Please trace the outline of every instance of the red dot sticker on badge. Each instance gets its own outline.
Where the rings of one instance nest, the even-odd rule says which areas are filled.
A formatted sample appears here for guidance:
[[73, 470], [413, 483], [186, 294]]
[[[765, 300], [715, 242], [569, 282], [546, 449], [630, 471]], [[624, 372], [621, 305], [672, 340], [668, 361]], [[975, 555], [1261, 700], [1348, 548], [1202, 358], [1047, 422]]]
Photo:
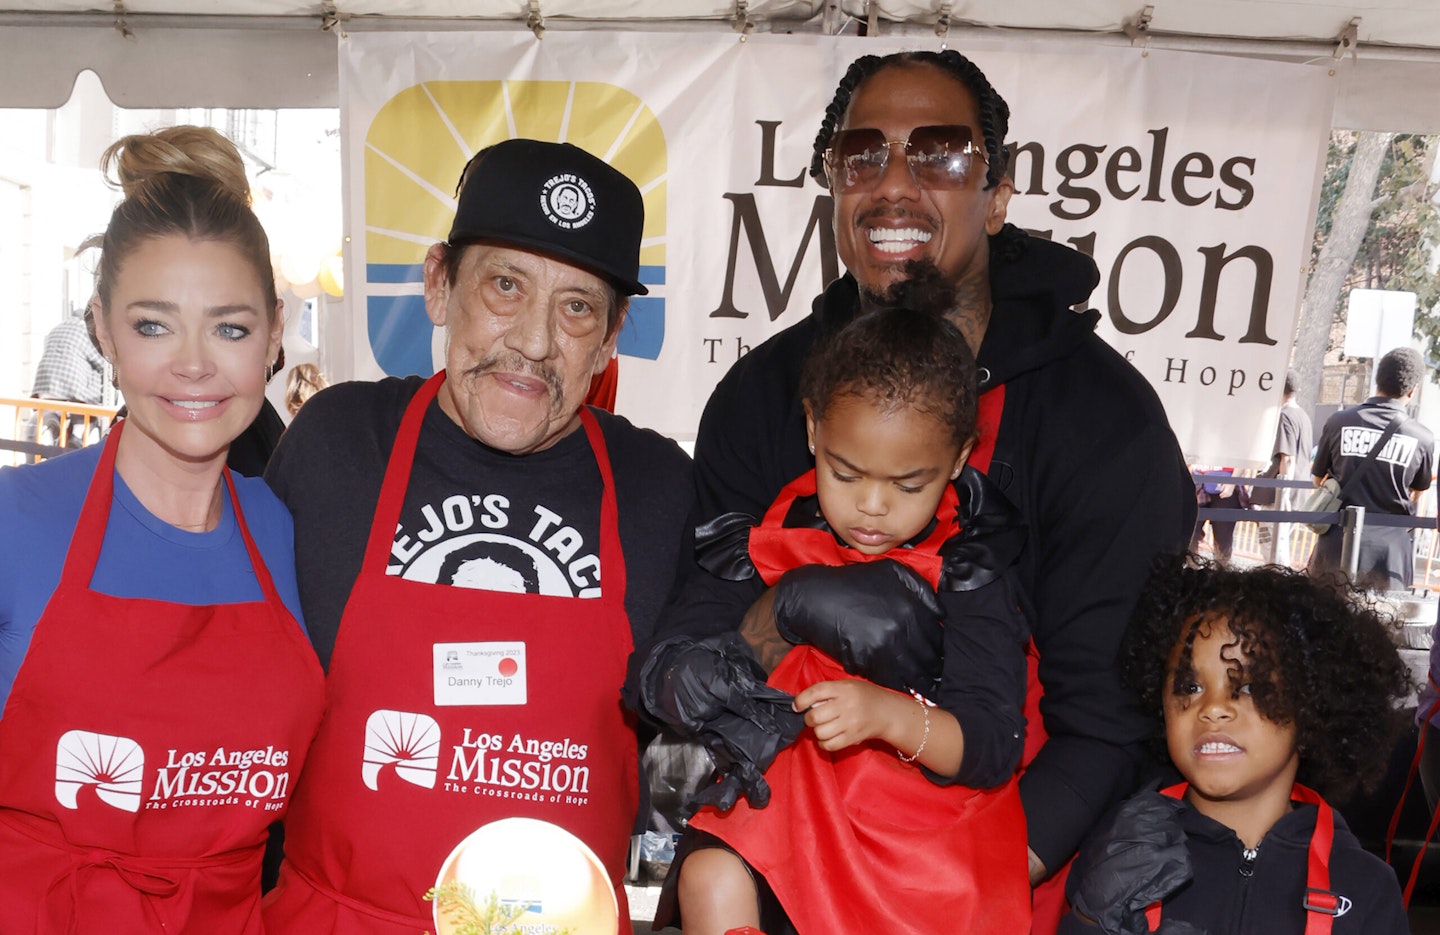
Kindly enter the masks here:
[[498, 668], [499, 674], [503, 677], [512, 677], [518, 672], [518, 664], [513, 657], [504, 657], [498, 664]]

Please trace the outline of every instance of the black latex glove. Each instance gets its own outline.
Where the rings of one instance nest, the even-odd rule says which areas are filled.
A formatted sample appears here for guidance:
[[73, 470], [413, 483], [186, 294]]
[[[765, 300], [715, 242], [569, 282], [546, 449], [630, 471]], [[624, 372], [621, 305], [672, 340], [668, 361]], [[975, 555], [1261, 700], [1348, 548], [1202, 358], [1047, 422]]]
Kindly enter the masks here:
[[640, 671], [641, 700], [647, 712], [682, 737], [694, 737], [708, 729], [723, 715], [738, 715], [762, 731], [783, 732], [798, 715], [791, 708], [793, 696], [765, 684], [765, 673], [739, 634], [733, 632], [698, 640], [688, 637], [675, 637], [656, 645]]
[[891, 559], [840, 566], [806, 565], [783, 574], [775, 588], [774, 613], [779, 636], [794, 644], [811, 644], [840, 663], [846, 671], [900, 692], [912, 689], [934, 699], [942, 661], [940, 621], [944, 613], [932, 588], [919, 574]]
[[794, 741], [803, 725], [803, 718], [796, 714], [798, 720], [793, 733], [781, 734], [758, 732], [750, 722], [734, 716], [721, 716], [697, 738], [706, 747], [715, 763], [719, 775], [717, 781], [701, 790], [690, 804], [697, 809], [703, 805], [712, 805], [721, 810], [730, 810], [743, 792], [752, 807], [765, 808], [772, 792], [762, 775], [780, 749]]
[[[1096, 924], [1106, 935], [1144, 935], [1149, 929], [1143, 913], [1147, 906], [1172, 894], [1191, 878], [1192, 870], [1179, 817], [1181, 802], [1155, 792], [1144, 792], [1123, 803], [1109, 827], [1091, 837], [1082, 847], [1076, 865], [1084, 871], [1071, 888], [1070, 899], [1075, 910]], [[1183, 935], [1185, 929], [1175, 929], [1175, 935]]]
[[722, 779], [704, 791], [697, 802], [729, 809], [743, 792], [755, 807], [767, 805], [770, 791], [762, 776], [780, 750], [794, 741], [804, 727], [803, 716], [793, 710], [791, 695], [765, 684], [763, 671], [737, 632], [698, 640], [678, 636], [655, 646], [642, 669], [640, 677], [641, 701], [649, 713], [681, 736], [697, 739], [708, 748]]

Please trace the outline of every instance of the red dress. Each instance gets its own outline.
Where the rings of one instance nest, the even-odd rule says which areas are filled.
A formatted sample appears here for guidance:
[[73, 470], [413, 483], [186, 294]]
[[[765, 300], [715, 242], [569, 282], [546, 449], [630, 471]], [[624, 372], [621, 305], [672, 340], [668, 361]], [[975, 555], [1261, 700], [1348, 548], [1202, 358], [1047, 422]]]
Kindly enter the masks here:
[[[873, 741], [830, 754], [821, 749], [808, 728], [795, 743], [781, 752], [764, 775], [773, 793], [765, 809], [754, 809], [744, 799], [727, 813], [706, 807], [691, 819], [691, 826], [721, 838], [767, 880], [800, 935], [871, 932], [930, 934], [941, 932], [1024, 934], [1031, 926], [1025, 826], [1016, 777], [991, 790], [933, 784], [916, 764], [903, 763], [890, 746]], [[815, 493], [814, 471], [787, 486], [750, 538], [751, 557], [762, 578], [770, 585], [786, 570], [805, 564], [840, 564], [884, 558], [902, 561], [936, 585], [941, 567], [940, 546], [956, 532], [957, 497], [952, 486], [942, 502], [934, 531], [917, 546], [870, 557], [842, 547], [829, 530], [783, 528], [782, 523], [794, 499]], [[837, 662], [810, 646], [793, 649], [770, 676], [768, 684], [794, 694], [819, 681], [852, 677]]]

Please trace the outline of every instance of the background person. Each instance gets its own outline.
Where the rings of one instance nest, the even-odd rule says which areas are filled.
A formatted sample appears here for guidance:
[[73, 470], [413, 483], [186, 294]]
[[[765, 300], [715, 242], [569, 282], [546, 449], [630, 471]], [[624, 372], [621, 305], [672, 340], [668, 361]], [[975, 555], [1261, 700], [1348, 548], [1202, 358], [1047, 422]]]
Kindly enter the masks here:
[[289, 416], [293, 419], [303, 404], [318, 391], [325, 388], [328, 383], [318, 366], [312, 363], [301, 363], [290, 369], [288, 376], [285, 401]]
[[[1250, 500], [1246, 486], [1242, 484], [1226, 483], [1211, 477], [1195, 484], [1197, 507], [1217, 509], [1242, 510], [1250, 508]], [[1219, 561], [1228, 563], [1232, 557], [1236, 520], [1197, 519], [1189, 542], [1189, 551], [1197, 552], [1204, 535], [1204, 527], [1208, 523], [1211, 532], [1215, 556]], [[1215, 475], [1234, 475], [1233, 467], [1208, 467], [1196, 465], [1192, 469], [1192, 473]]]
[[322, 711], [322, 673], [298, 620], [290, 515], [264, 484], [224, 470], [229, 443], [255, 418], [283, 327], [264, 231], [251, 210], [244, 166], [234, 146], [213, 130], [182, 126], [120, 140], [102, 158], [126, 194], [105, 231], [93, 310], [99, 340], [130, 408], [103, 444], [0, 474], [0, 756], [0, 931], [153, 931], [260, 932], [261, 865], [267, 825], [283, 815]]
[[[619, 698], [632, 645], [652, 638], [680, 556], [692, 554], [690, 462], [673, 442], [581, 405], [592, 379], [611, 359], [629, 296], [646, 292], [637, 279], [644, 207], [636, 185], [605, 162], [571, 145], [509, 139], [477, 154], [463, 174], [449, 240], [428, 250], [423, 275], [430, 320], [446, 330], [446, 369], [433, 377], [343, 383], [320, 392], [305, 405], [282, 439], [265, 476], [295, 513], [301, 593], [315, 646], [328, 665], [327, 713], [286, 831], [286, 862], [265, 913], [270, 932], [416, 933], [435, 929], [426, 895], [468, 834], [497, 819], [522, 816], [563, 829], [583, 841], [604, 865], [604, 901], [613, 892], [628, 925], [622, 877], [639, 803], [637, 736]], [[483, 576], [446, 583], [444, 557], [482, 533], [540, 559], [536, 594], [485, 589]], [[549, 196], [566, 186], [582, 197], [562, 207]], [[509, 587], [514, 574], [488, 577]]]
[[[1268, 476], [1284, 480], [1310, 477], [1310, 465], [1314, 447], [1312, 423], [1309, 414], [1296, 402], [1297, 374], [1290, 369], [1286, 375], [1276, 433]], [[1251, 505], [1286, 510], [1297, 509], [1300, 499], [1298, 488], [1274, 488], [1254, 487], [1250, 494]], [[1291, 557], [1290, 550], [1291, 524], [1276, 523], [1271, 530], [1271, 540], [1266, 557], [1270, 563], [1289, 566]]]
[[[1342, 486], [1342, 506], [1357, 505], [1372, 513], [1413, 517], [1420, 494], [1432, 485], [1435, 435], [1405, 412], [1426, 372], [1419, 352], [1409, 348], [1398, 348], [1385, 354], [1376, 365], [1376, 396], [1330, 416], [1321, 433], [1311, 474], [1318, 487], [1327, 476], [1334, 476]], [[1413, 584], [1414, 546], [1410, 528], [1365, 525], [1360, 542], [1356, 581], [1379, 590], [1407, 589]], [[1342, 568], [1343, 527], [1337, 522], [1317, 538], [1309, 566], [1311, 573], [1334, 571]], [[1372, 465], [1366, 466], [1367, 456], [1391, 422], [1397, 426]]]
[[[848, 272], [815, 301], [812, 314], [740, 358], [716, 387], [700, 422], [695, 451], [699, 515], [707, 519], [733, 510], [760, 515], [787, 482], [810, 468], [798, 383], [801, 364], [816, 340], [837, 330], [863, 309], [889, 304], [885, 294], [922, 264], [934, 266], [957, 291], [957, 305], [948, 315], [975, 350], [980, 374], [980, 441], [969, 463], [988, 474], [1017, 507], [1030, 534], [1019, 564], [1021, 587], [1028, 597], [1044, 702], [1028, 711], [1027, 756], [1034, 757], [1021, 781], [1034, 881], [1063, 867], [1094, 820], [1134, 786], [1145, 722], [1114, 674], [1113, 659], [1123, 628], [1155, 552], [1183, 549], [1194, 524], [1193, 485], [1159, 400], [1144, 378], [1093, 332], [1098, 313], [1072, 313], [1099, 281], [1093, 261], [1068, 247], [1031, 237], [1004, 222], [1013, 186], [1005, 176], [1008, 106], [975, 65], [952, 50], [860, 57], [842, 79], [816, 140], [811, 172], [832, 190], [837, 249]], [[932, 653], [899, 637], [924, 610], [898, 587], [880, 597], [890, 609], [884, 620], [854, 612], [834, 624], [851, 631], [845, 669], [887, 685], [921, 678], [937, 664]], [[768, 668], [784, 653], [766, 604], [721, 610], [698, 599], [676, 605], [677, 625], [702, 619], [737, 622]], [[1009, 739], [961, 712], [967, 749], [959, 780], [987, 764]], [[868, 585], [855, 578], [852, 608], [876, 603]], [[1097, 495], [1123, 479], [1125, 498]], [[1058, 918], [1058, 888], [1048, 923], [1037, 917], [1040, 932]], [[831, 588], [839, 592], [849, 569], [838, 569]]]
[[[98, 349], [91, 341], [80, 310], [55, 326], [46, 335], [32, 386], [31, 397], [98, 405], [104, 402], [105, 362]], [[38, 431], [34, 437], [40, 444], [77, 449], [92, 440], [84, 437], [85, 421], [83, 416], [71, 416], [62, 434], [60, 413], [48, 411], [37, 421]], [[93, 438], [98, 439], [104, 432], [103, 420], [92, 419]]]

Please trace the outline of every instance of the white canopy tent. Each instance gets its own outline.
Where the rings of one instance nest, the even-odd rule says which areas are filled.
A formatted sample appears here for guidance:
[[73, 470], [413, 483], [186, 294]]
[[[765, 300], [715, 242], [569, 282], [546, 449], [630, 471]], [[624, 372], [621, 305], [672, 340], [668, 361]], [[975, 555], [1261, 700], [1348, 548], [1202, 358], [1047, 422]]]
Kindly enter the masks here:
[[194, 0], [116, 0], [110, 9], [88, 0], [0, 0], [0, 107], [57, 107], [68, 98], [76, 75], [87, 67], [99, 74], [111, 99], [126, 107], [217, 106], [248, 108], [337, 106], [336, 33], [366, 30], [506, 29], [559, 30], [581, 29], [762, 31], [853, 35], [863, 24], [870, 34], [946, 36], [958, 46], [974, 35], [1074, 37], [1099, 43], [1132, 44], [1291, 60], [1334, 59], [1341, 82], [1335, 113], [1336, 127], [1440, 132], [1440, 0], [1155, 0], [1150, 5], [1132, 0], [608, 0]]
[[[1204, 98], [1229, 80], [1228, 105], [1206, 117], [1197, 149], [1222, 142], [1251, 97], [1275, 100], [1275, 109], [1252, 119], [1252, 136], [1285, 124], [1304, 108], [1279, 73], [1307, 71], [1328, 85], [1323, 109], [1308, 120], [1307, 154], [1320, 143], [1327, 120], [1340, 127], [1440, 133], [1440, 0], [1082, 0], [442, 0], [116, 0], [109, 10], [86, 9], [87, 0], [0, 0], [0, 108], [57, 108], [71, 99], [77, 75], [88, 69], [98, 76], [110, 100], [124, 108], [260, 110], [339, 107], [342, 62], [351, 62], [346, 91], [352, 107], [358, 74], [380, 81], [411, 73], [412, 57], [468, 68], [490, 62], [503, 48], [511, 63], [554, 56], [589, 68], [587, 82], [623, 74], [640, 86], [666, 75], [648, 51], [695, 40], [744, 56], [784, 43], [855, 50], [943, 42], [962, 49], [1009, 47], [1015, 60], [1009, 82], [1040, 75], [1045, 49], [1144, 60], [1131, 49], [1197, 51], [1233, 59], [1198, 57], [1183, 81], [1167, 86], [1129, 74], [1110, 88], [1086, 71], [1069, 80], [1033, 79], [1029, 113], [1049, 112], [1045, 126], [1059, 126], [1085, 98], [1090, 129], [1133, 110], [1132, 88], [1176, 102]], [[6, 124], [17, 139], [0, 139], [0, 222], [9, 214], [16, 245], [0, 272], [21, 282], [0, 327], [28, 341], [0, 343], [0, 373], [21, 389], [42, 333], [66, 303], [60, 284], [85, 291], [69, 257], [79, 240], [37, 227], [75, 217], [79, 191], [74, 179], [93, 176], [96, 149], [121, 132], [106, 103], [95, 103], [94, 132], [82, 140], [23, 147], [19, 121]], [[319, 300], [319, 354], [332, 378], [351, 378], [380, 361], [369, 331], [368, 250], [345, 247], [351, 293], [339, 301]], [[681, 273], [681, 257], [700, 249], [689, 239], [686, 253], [677, 249], [670, 299], [697, 308], [714, 296], [679, 296], [702, 280]], [[276, 240], [284, 280], [297, 285], [289, 307], [320, 289], [302, 272], [285, 271], [286, 249]], [[298, 256], [339, 237], [309, 235], [304, 225], [283, 222], [278, 229], [293, 233]], [[1284, 159], [1278, 186], [1311, 174], [1309, 157]], [[99, 90], [87, 79], [68, 109], [77, 120]], [[692, 222], [730, 201], [713, 197], [686, 207]], [[809, 233], [771, 230], [775, 243], [808, 244]], [[368, 45], [389, 50], [354, 69], [356, 48]], [[425, 348], [417, 346], [399, 369], [421, 373]], [[662, 366], [632, 352], [632, 375]], [[1313, 67], [1276, 69], [1255, 58], [1310, 63]], [[334, 171], [306, 191], [340, 187]], [[743, 348], [765, 335], [723, 334]], [[303, 217], [338, 216], [339, 210], [311, 206]], [[1281, 219], [1308, 215], [1301, 198]], [[707, 247], [724, 269], [725, 243]], [[732, 100], [759, 101], [765, 90], [757, 88]], [[728, 231], [728, 214], [704, 229]], [[1056, 138], [1056, 151], [1081, 137]], [[769, 33], [764, 43], [733, 44]], [[20, 2], [30, 9], [6, 11], [5, 4]], [[690, 93], [683, 81], [667, 94]], [[724, 111], [731, 98], [705, 106]], [[1204, 244], [1230, 242], [1218, 233]], [[632, 50], [616, 58], [616, 44]]]

